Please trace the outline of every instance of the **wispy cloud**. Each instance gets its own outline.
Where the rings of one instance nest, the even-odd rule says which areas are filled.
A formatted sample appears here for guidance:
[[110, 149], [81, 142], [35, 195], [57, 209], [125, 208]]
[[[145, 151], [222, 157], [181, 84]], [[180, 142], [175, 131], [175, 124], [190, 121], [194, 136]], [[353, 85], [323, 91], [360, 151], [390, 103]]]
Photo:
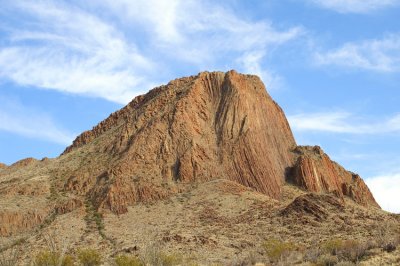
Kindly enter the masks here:
[[333, 65], [351, 68], [382, 72], [400, 72], [400, 34], [392, 34], [386, 36], [382, 39], [361, 41], [363, 42], [346, 43], [342, 47], [326, 52], [319, 52], [314, 55], [316, 64], [321, 65]]
[[400, 132], [400, 114], [387, 118], [380, 122], [367, 121], [352, 114], [347, 112], [328, 112], [324, 113], [306, 113], [287, 116], [293, 130], [298, 131], [330, 132], [336, 133], [357, 134], [383, 134]]
[[[157, 84], [176, 75], [173, 71], [173, 66], [190, 67], [200, 70], [209, 69], [219, 69], [224, 70], [234, 68], [247, 73], [255, 70], [269, 81], [273, 79], [271, 74], [263, 64], [263, 60], [272, 48], [299, 37], [304, 30], [299, 26], [277, 31], [269, 21], [254, 21], [241, 19], [229, 8], [205, 1], [172, 1], [140, 0], [136, 1], [118, 0], [99, 3], [89, 2], [85, 4], [73, 1], [48, 1], [10, 1], [4, 4], [0, 13], [4, 19], [0, 31], [4, 37], [0, 47], [0, 79], [7, 79], [22, 85], [99, 97], [119, 103], [126, 103], [136, 95], [145, 91]], [[15, 22], [16, 17], [20, 22]]]
[[0, 96], [1, 105], [0, 106], [0, 130], [11, 132], [20, 135], [31, 138], [39, 139], [54, 143], [65, 145], [69, 145], [72, 142], [74, 135], [58, 126], [50, 116], [45, 113], [28, 108], [25, 107], [18, 102]]
[[320, 6], [324, 8], [333, 10], [337, 12], [344, 13], [369, 13], [376, 10], [392, 7], [400, 4], [400, 0], [310, 0], [308, 1]]
[[387, 174], [373, 177], [365, 179], [365, 181], [380, 206], [385, 210], [396, 213], [400, 213], [400, 173], [395, 173], [391, 174]]
[[125, 20], [131, 23], [140, 23], [149, 36], [153, 36], [148, 40], [165, 56], [196, 65], [201, 69], [207, 68], [212, 69], [223, 69], [237, 67], [240, 71], [258, 74], [268, 85], [277, 84], [278, 75], [268, 70], [263, 63], [265, 56], [269, 54], [274, 46], [279, 46], [304, 34], [304, 29], [299, 26], [292, 27], [285, 30], [278, 30], [268, 21], [250, 21], [239, 18], [229, 7], [216, 4], [208, 1], [177, 0], [171, 1], [143, 0], [135, 1], [122, 0], [118, 1], [107, 1], [108, 7]]
[[49, 89], [54, 89], [71, 93], [78, 93], [102, 97], [109, 100], [123, 103], [137, 94], [132, 88], [141, 88], [149, 83], [142, 74], [152, 66], [151, 61], [140, 54], [132, 43], [127, 43], [122, 33], [95, 16], [75, 7], [57, 2], [45, 1], [31, 2], [27, 1], [17, 2], [4, 6], [3, 13], [12, 10], [12, 14], [22, 16], [23, 22], [17, 25], [12, 25], [5, 30], [8, 37], [7, 45], [0, 48], [0, 77], [7, 78], [20, 84]]

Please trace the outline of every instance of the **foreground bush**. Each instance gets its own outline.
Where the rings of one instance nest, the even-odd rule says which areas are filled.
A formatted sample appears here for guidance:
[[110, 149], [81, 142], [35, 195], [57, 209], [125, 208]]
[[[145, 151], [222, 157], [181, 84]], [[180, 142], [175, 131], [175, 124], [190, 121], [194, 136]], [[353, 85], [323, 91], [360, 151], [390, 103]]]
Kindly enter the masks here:
[[348, 240], [344, 241], [343, 246], [339, 253], [341, 256], [343, 258], [353, 262], [358, 262], [361, 258], [365, 256], [367, 249], [366, 245], [356, 240]]
[[339, 263], [339, 258], [338, 260], [337, 256], [329, 254], [324, 254], [319, 257], [316, 264], [319, 266], [332, 266], [337, 265], [338, 261]]
[[42, 251], [36, 255], [36, 256], [33, 263], [34, 266], [70, 266], [74, 265], [74, 261], [72, 257], [68, 255], [63, 256], [59, 253], [46, 250], [47, 251]]
[[282, 260], [284, 256], [287, 256], [292, 252], [296, 250], [296, 246], [293, 243], [289, 242], [285, 242], [275, 239], [271, 239], [267, 241], [266, 241], [263, 245], [269, 258], [273, 261], [277, 261]]
[[337, 255], [339, 251], [343, 249], [344, 243], [344, 241], [340, 239], [337, 238], [326, 241], [327, 242], [323, 243], [322, 248], [326, 253], [333, 255]]
[[115, 258], [115, 264], [118, 266], [144, 266], [144, 265], [140, 259], [134, 256], [120, 255]]
[[89, 249], [84, 249], [78, 250], [78, 254], [77, 255], [78, 259], [83, 266], [97, 266], [102, 264], [102, 260], [101, 256], [99, 252], [93, 249], [91, 249], [87, 248]]

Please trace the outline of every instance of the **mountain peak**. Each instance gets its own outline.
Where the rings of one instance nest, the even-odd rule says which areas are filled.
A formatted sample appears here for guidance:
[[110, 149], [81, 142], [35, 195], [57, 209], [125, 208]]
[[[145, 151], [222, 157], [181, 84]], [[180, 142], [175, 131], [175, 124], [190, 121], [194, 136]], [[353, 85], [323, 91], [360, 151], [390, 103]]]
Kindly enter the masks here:
[[[108, 208], [117, 213], [126, 212], [128, 206], [136, 202], [153, 200], [167, 197], [177, 192], [185, 190], [188, 185], [220, 178], [233, 181], [276, 199], [280, 198], [285, 180], [292, 180], [297, 185], [309, 191], [333, 193], [340, 198], [348, 196], [360, 204], [378, 206], [363, 181], [334, 163], [318, 147], [310, 148], [297, 146], [283, 111], [270, 97], [263, 83], [257, 76], [240, 74], [232, 70], [227, 72], [202, 72], [195, 76], [176, 79], [132, 100], [128, 105], [111, 115], [92, 129], [81, 134], [65, 151], [62, 156], [76, 157], [79, 152], [91, 163], [80, 166], [66, 183], [65, 188], [75, 194], [88, 193], [97, 207]], [[317, 164], [319, 170], [309, 170]]]

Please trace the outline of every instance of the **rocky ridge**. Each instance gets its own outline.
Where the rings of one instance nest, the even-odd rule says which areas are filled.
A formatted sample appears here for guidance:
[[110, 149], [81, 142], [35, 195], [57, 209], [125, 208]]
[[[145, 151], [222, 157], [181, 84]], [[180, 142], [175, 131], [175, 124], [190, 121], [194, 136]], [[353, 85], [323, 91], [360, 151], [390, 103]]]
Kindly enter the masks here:
[[[0, 194], [11, 202], [19, 202], [17, 207], [0, 211], [0, 234], [6, 236], [29, 230], [58, 215], [65, 214], [91, 205], [97, 212], [120, 214], [127, 213], [129, 207], [139, 203], [157, 202], [181, 193], [187, 193], [197, 185], [215, 180], [227, 180], [278, 201], [285, 198], [283, 191], [285, 184], [294, 184], [307, 192], [331, 194], [343, 203], [347, 198], [365, 207], [379, 208], [368, 188], [359, 176], [347, 171], [329, 158], [319, 147], [301, 147], [297, 146], [284, 113], [268, 94], [261, 80], [257, 76], [240, 74], [234, 71], [226, 72], [204, 72], [194, 76], [177, 79], [137, 97], [125, 107], [111, 115], [92, 129], [79, 135], [59, 158], [38, 161], [32, 158], [24, 159], [1, 171], [0, 178]], [[314, 198], [297, 199], [292, 210], [298, 206], [313, 205]], [[20, 214], [32, 209], [37, 211], [27, 212], [28, 217]], [[27, 198], [23, 202], [21, 196]]]

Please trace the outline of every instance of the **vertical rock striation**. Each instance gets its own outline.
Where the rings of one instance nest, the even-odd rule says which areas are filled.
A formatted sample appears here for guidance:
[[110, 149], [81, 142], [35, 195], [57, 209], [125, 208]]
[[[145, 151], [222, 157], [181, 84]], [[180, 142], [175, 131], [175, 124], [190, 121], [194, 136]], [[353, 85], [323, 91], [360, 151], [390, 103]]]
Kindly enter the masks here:
[[294, 183], [308, 191], [321, 193], [322, 192], [332, 193], [341, 198], [348, 196], [356, 202], [367, 207], [369, 205], [379, 207], [369, 189], [360, 176], [351, 172], [347, 171], [342, 167], [330, 159], [318, 146], [313, 147], [307, 146], [303, 147], [297, 147], [295, 151], [298, 155], [297, 161], [292, 171]]
[[[240, 74], [234, 71], [224, 72], [204, 72], [194, 76], [177, 79], [137, 97], [124, 108], [114, 113], [91, 130], [83, 133], [64, 152], [60, 159], [84, 157], [87, 163], [80, 163], [63, 185], [63, 189], [79, 195], [87, 195], [97, 207], [109, 208], [116, 213], [126, 212], [129, 205], [139, 201], [150, 201], [164, 198], [174, 193], [184, 190], [190, 184], [221, 178], [231, 180], [279, 200], [286, 177], [293, 180], [297, 185], [314, 192], [331, 192], [339, 197], [348, 196], [358, 203], [365, 205], [377, 205], [365, 184], [358, 176], [346, 171], [328, 158], [321, 150], [297, 147], [295, 141], [283, 111], [268, 94], [262, 82], [257, 76]], [[293, 169], [291, 177], [286, 175]]]

